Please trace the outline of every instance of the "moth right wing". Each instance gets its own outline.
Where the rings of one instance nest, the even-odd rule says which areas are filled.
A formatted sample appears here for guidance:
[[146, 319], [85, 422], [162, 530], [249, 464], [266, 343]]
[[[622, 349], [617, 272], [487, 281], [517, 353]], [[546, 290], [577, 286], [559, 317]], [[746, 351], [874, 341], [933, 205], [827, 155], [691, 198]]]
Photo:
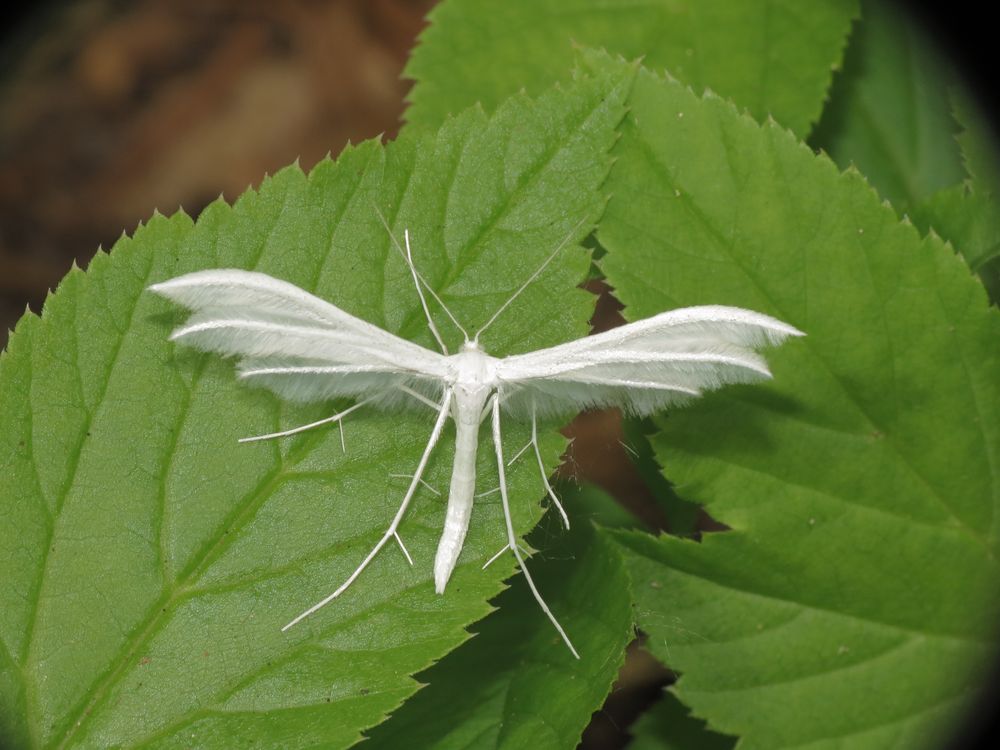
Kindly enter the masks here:
[[566, 414], [586, 408], [617, 406], [632, 414], [644, 415], [700, 396], [703, 391], [731, 383], [750, 382], [771, 377], [766, 362], [755, 350], [803, 334], [795, 328], [769, 316], [739, 308], [720, 306], [702, 306], [673, 310], [598, 334], [542, 350], [501, 359], [497, 367], [506, 409], [523, 416], [536, 409], [540, 414]]
[[309, 402], [344, 396], [369, 396], [382, 389], [393, 392], [404, 385], [432, 397], [441, 391], [442, 378], [446, 375], [445, 357], [379, 328], [287, 282], [260, 273], [235, 269], [218, 269], [191, 273], [151, 286], [150, 290], [192, 310], [194, 314], [170, 335], [172, 340], [201, 350], [239, 358], [239, 376], [291, 400]]

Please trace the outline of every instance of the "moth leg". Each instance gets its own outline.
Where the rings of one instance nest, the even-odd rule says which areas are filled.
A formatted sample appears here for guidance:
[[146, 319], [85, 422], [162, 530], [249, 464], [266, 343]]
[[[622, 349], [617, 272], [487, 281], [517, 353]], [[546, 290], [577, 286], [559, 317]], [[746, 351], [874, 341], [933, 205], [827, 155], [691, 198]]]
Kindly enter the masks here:
[[494, 394], [492, 398], [492, 429], [493, 439], [496, 455], [500, 489], [508, 539], [508, 545], [513, 553], [535, 599], [554, 626], [574, 656], [579, 659], [579, 655], [565, 632], [541, 596], [530, 575], [519, 550], [513, 527], [509, 506], [505, 475], [505, 464], [502, 450], [500, 416], [500, 401], [498, 395]]
[[403, 392], [431, 408], [435, 412], [439, 409], [440, 405], [432, 400], [427, 398], [421, 394], [419, 392], [404, 385], [398, 385], [398, 389]]
[[639, 454], [636, 449], [619, 439], [617, 441], [622, 448], [634, 458], [636, 459], [640, 458]]
[[443, 401], [439, 408], [438, 415], [431, 434], [408, 489], [388, 529], [360, 564], [341, 586], [331, 594], [296, 617], [282, 628], [283, 632], [315, 612], [340, 595], [349, 587], [390, 539], [396, 539], [408, 560], [412, 561], [397, 532], [398, 527], [415, 492], [433, 449], [441, 435], [449, 413], [453, 392], [449, 389], [445, 391]]
[[409, 565], [412, 567], [414, 563], [412, 558], [401, 538], [397, 531], [392, 534], [394, 538], [404, 555]]
[[[506, 544], [485, 563], [484, 564], [481, 569], [484, 570], [503, 555], [504, 553], [510, 549], [509, 544]], [[523, 547], [521, 547], [522, 552], [525, 551]]]
[[[372, 401], [376, 397], [369, 397], [342, 411], [332, 416], [298, 427], [278, 432], [255, 436], [242, 438], [237, 441], [240, 443], [247, 443], [285, 437], [312, 429], [319, 426], [333, 422], [339, 422], [349, 414]], [[343, 434], [341, 430], [341, 441], [343, 447]]]
[[[510, 467], [532, 446], [530, 441], [515, 453], [513, 457], [508, 460], [506, 466]], [[485, 408], [483, 417], [481, 419], [481, 424], [485, 419], [486, 413], [492, 411], [492, 406], [488, 403]], [[503, 405], [504, 399], [503, 395], [501, 393], [501, 406]]]
[[537, 436], [537, 423], [534, 403], [532, 409], [532, 434], [529, 440], [512, 458], [507, 461], [507, 467], [513, 465], [524, 453], [533, 447], [542, 479], [547, 494], [554, 504], [560, 515], [566, 529], [569, 530], [570, 525], [568, 516], [558, 497], [552, 487], [545, 472], [544, 463], [541, 457]]
[[509, 467], [515, 463], [528, 449], [532, 447], [532, 443], [533, 442], [529, 441], [511, 458], [507, 462], [507, 467]]
[[488, 560], [483, 565], [481, 569], [484, 570], [503, 555], [507, 551], [510, 549], [509, 543], [503, 547]]
[[568, 516], [558, 497], [555, 493], [548, 479], [538, 443], [537, 434], [537, 427], [535, 406], [533, 402], [532, 407], [531, 436], [530, 445], [533, 446], [540, 473], [543, 483], [548, 495], [555, 505], [562, 518], [566, 530], [569, 530], [570, 524]]
[[[419, 483], [436, 496], [441, 496], [441, 492], [428, 483], [424, 479], [420, 478]], [[413, 479], [414, 475], [400, 474], [389, 474], [389, 478], [398, 478]]]

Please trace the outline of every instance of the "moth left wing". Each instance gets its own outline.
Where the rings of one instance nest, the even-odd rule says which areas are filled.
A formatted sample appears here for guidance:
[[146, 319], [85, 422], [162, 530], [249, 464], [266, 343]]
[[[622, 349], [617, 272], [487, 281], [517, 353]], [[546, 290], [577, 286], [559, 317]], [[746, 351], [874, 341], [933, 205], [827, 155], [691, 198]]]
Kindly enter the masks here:
[[702, 306], [673, 310], [596, 335], [548, 348], [499, 360], [497, 372], [506, 409], [525, 415], [535, 408], [539, 414], [565, 414], [588, 408], [617, 406], [631, 414], [647, 415], [670, 405], [700, 396], [703, 392], [731, 383], [751, 382], [771, 377], [766, 362], [755, 350], [803, 334], [795, 328], [769, 316], [739, 308], [720, 306]]
[[201, 350], [239, 358], [239, 377], [268, 388], [287, 399], [310, 402], [345, 396], [368, 396], [383, 389], [391, 393], [402, 384], [431, 396], [439, 392], [446, 369], [444, 356], [390, 333], [290, 284], [262, 273], [233, 269], [218, 269], [191, 273], [151, 286], [150, 290], [192, 310], [194, 314], [172, 334], [170, 339]]

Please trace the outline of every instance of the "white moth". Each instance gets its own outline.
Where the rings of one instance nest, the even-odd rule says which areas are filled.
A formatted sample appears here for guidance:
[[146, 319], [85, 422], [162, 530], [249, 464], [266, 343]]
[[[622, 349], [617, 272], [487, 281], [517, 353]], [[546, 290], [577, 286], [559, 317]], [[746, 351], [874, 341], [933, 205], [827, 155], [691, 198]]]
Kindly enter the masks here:
[[[598, 334], [542, 350], [495, 359], [480, 348], [479, 337], [555, 257], [569, 236], [471, 338], [413, 265], [408, 230], [405, 253], [392, 239], [409, 266], [429, 327], [443, 353], [438, 353], [396, 336], [290, 284], [261, 273], [232, 269], [207, 270], [184, 275], [149, 287], [153, 291], [194, 311], [188, 322], [173, 332], [170, 339], [206, 351], [239, 357], [239, 377], [293, 401], [314, 402], [341, 397], [362, 398], [354, 406], [316, 423], [243, 441], [281, 437], [337, 421], [366, 403], [393, 409], [409, 398], [430, 405], [438, 416], [398, 510], [381, 539], [337, 590], [287, 623], [284, 631], [343, 593], [391, 538], [395, 540], [412, 566], [412, 560], [397, 531], [449, 416], [456, 424], [456, 443], [446, 516], [434, 564], [435, 590], [442, 594], [455, 567], [468, 529], [475, 495], [475, 465], [480, 424], [490, 417], [508, 544], [487, 565], [509, 548], [515, 557], [534, 596], [575, 657], [580, 656], [536, 588], [518, 548], [509, 509], [501, 435], [501, 413], [531, 421], [531, 441], [546, 491], [568, 528], [569, 520], [546, 476], [537, 441], [537, 416], [575, 413], [586, 408], [615, 406], [640, 416], [698, 396], [706, 389], [771, 377], [764, 359], [752, 350], [803, 334], [793, 327], [766, 315], [734, 307], [706, 306], [677, 309]], [[465, 338], [459, 352], [450, 356], [430, 313], [421, 287], [428, 289]]]

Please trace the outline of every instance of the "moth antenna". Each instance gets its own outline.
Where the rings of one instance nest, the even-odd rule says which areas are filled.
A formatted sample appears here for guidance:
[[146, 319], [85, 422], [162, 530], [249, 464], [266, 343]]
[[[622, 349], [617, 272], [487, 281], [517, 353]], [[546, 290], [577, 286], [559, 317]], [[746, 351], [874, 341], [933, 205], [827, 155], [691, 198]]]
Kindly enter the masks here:
[[505, 310], [546, 268], [563, 248], [569, 240], [584, 223], [587, 217], [585, 215], [570, 231], [548, 257], [496, 312], [492, 316], [477, 332], [472, 340], [478, 344], [479, 337]]
[[[469, 336], [466, 330], [457, 319], [431, 285], [424, 278], [416, 268], [411, 256], [410, 251], [408, 235], [408, 230], [404, 230], [407, 247], [405, 258], [416, 280], [420, 282], [436, 301], [449, 319], [463, 335], [465, 341], [469, 341]], [[393, 243], [401, 253], [402, 250], [393, 236]], [[425, 303], [424, 308], [426, 313], [427, 308]]]
[[448, 350], [430, 314], [429, 309], [421, 288], [419, 277], [412, 259], [412, 255], [409, 237], [408, 229], [404, 229], [404, 238], [406, 250], [405, 257], [413, 278], [414, 284], [430, 330], [444, 354], [448, 355]]
[[408, 229], [404, 230], [406, 251], [400, 246], [381, 211], [373, 204], [375, 211], [386, 230], [394, 247], [406, 263], [411, 272], [422, 307], [430, 329], [444, 354], [448, 354], [448, 350], [431, 317], [427, 303], [422, 291], [421, 285], [429, 292], [451, 321], [463, 335], [467, 343], [469, 339], [468, 333], [451, 312], [447, 306], [433, 288], [418, 271], [413, 263], [409, 240]]

